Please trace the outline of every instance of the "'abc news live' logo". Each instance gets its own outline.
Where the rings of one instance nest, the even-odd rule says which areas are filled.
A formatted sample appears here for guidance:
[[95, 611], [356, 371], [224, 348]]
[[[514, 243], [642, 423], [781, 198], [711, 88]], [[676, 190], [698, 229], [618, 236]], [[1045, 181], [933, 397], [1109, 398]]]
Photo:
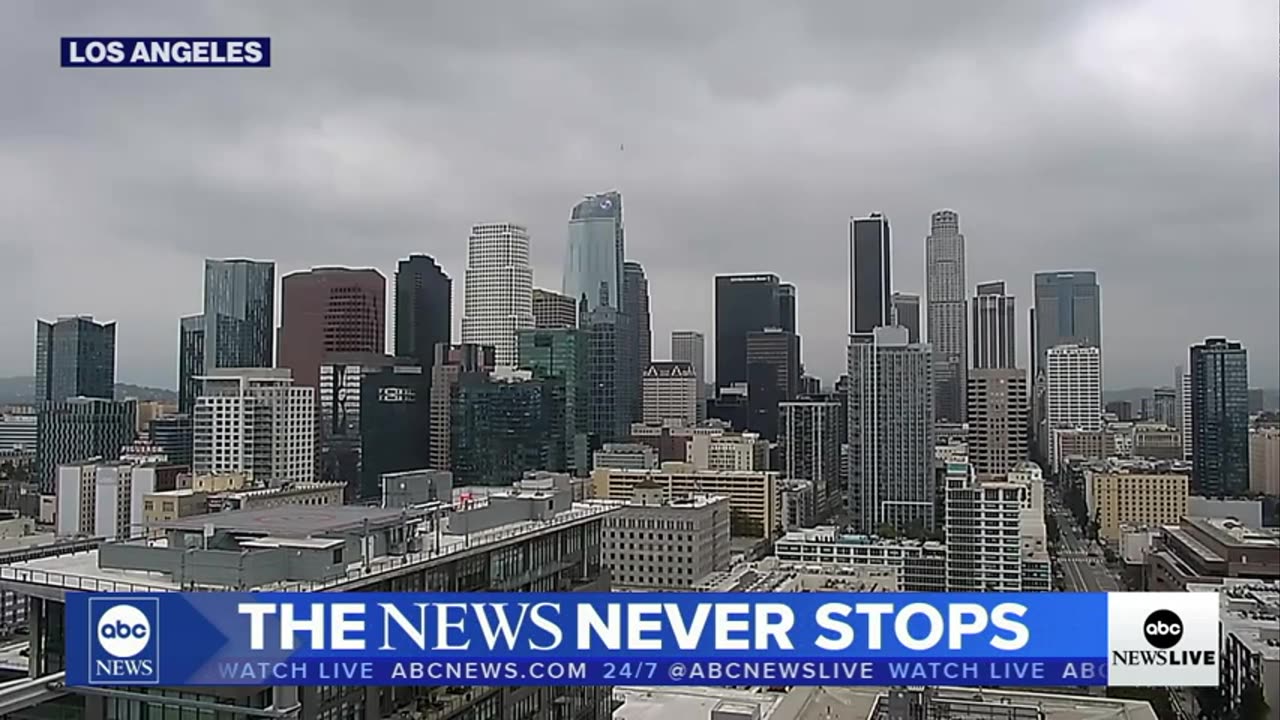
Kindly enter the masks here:
[[159, 682], [158, 666], [159, 598], [90, 598], [89, 603], [89, 627], [91, 632], [89, 658], [89, 682], [95, 684], [155, 684]]
[[1218, 651], [1219, 635], [1218, 598], [1216, 593], [1144, 593], [1132, 595], [1114, 594], [1109, 596], [1110, 685], [1216, 686], [1218, 682]]

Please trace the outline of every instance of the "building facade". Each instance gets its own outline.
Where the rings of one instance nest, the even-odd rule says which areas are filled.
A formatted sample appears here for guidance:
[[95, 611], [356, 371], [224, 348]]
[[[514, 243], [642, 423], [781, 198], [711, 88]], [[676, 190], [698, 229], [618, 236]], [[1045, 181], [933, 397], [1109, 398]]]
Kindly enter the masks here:
[[1179, 522], [1188, 514], [1189, 480], [1186, 474], [1134, 472], [1118, 470], [1113, 472], [1087, 471], [1085, 475], [1087, 508], [1091, 518], [1097, 523], [1099, 537], [1118, 543], [1124, 525], [1140, 530]]
[[562, 292], [575, 300], [581, 310], [591, 311], [605, 307], [623, 310], [623, 297], [625, 244], [622, 197], [618, 191], [609, 191], [588, 196], [572, 207], [568, 230], [568, 242], [564, 267]]
[[198, 474], [244, 473], [251, 483], [272, 484], [314, 480], [316, 467], [316, 428], [315, 387], [295, 386], [287, 369], [265, 368], [217, 369], [203, 377], [203, 391], [197, 400], [193, 418], [193, 473]]
[[673, 361], [689, 363], [693, 367], [697, 383], [697, 421], [700, 422], [706, 419], [706, 388], [708, 381], [706, 370], [705, 336], [701, 332], [689, 330], [677, 330], [671, 332], [670, 345], [670, 356]]
[[925, 240], [928, 341], [932, 347], [934, 362], [935, 412], [940, 422], [965, 423], [966, 375], [968, 367], [968, 322], [965, 247], [965, 240], [959, 229], [958, 214], [951, 210], [938, 210], [930, 216], [930, 233]]
[[592, 495], [596, 498], [625, 502], [634, 497], [638, 487], [656, 485], [662, 489], [663, 498], [670, 501], [710, 495], [726, 497], [729, 503], [731, 532], [734, 536], [768, 538], [775, 537], [783, 527], [783, 511], [782, 496], [784, 484], [776, 471], [732, 471], [698, 470], [685, 463], [663, 463], [659, 469], [643, 470], [599, 468], [592, 472]]
[[386, 321], [386, 279], [379, 270], [368, 268], [322, 267], [285, 275], [281, 281], [281, 313], [279, 366], [290, 369], [296, 384], [316, 387], [319, 369], [329, 353], [383, 353], [385, 349]]
[[632, 335], [630, 344], [633, 349], [632, 369], [630, 376], [633, 389], [629, 394], [632, 399], [631, 418], [633, 422], [642, 420], [644, 410], [642, 400], [642, 379], [652, 360], [652, 339], [649, 286], [643, 266], [637, 261], [625, 261], [623, 271], [623, 281], [622, 310], [628, 317]]
[[634, 361], [630, 344], [634, 336], [630, 329], [630, 317], [608, 306], [582, 313], [580, 328], [585, 332], [587, 345], [588, 409], [588, 430], [595, 443], [613, 442], [625, 440], [632, 420], [631, 409], [636, 401], [632, 394], [639, 388], [628, 380]]
[[602, 534], [602, 559], [609, 568], [612, 582], [615, 588], [657, 590], [688, 590], [711, 573], [728, 570], [730, 565], [730, 509], [728, 499], [720, 496], [697, 496], [670, 500], [662, 486], [653, 481], [636, 484], [634, 497], [618, 511], [606, 518]]
[[414, 359], [428, 374], [435, 360], [436, 347], [441, 343], [450, 344], [452, 335], [452, 281], [433, 257], [416, 253], [398, 262], [395, 278], [392, 327], [395, 353], [397, 357]]
[[717, 389], [748, 381], [747, 352], [747, 337], [749, 333], [771, 327], [781, 328], [782, 293], [777, 275], [765, 273], [741, 275], [717, 275], [714, 282], [715, 326], [714, 330], [715, 382]]
[[516, 335], [519, 330], [534, 328], [532, 305], [532, 271], [529, 258], [530, 239], [526, 227], [512, 223], [474, 224], [469, 238], [467, 267], [465, 273], [464, 313], [462, 320], [462, 343], [494, 347], [497, 365], [501, 367], [515, 367], [517, 360]]
[[1193, 489], [1197, 495], [1230, 496], [1245, 494], [1249, 486], [1248, 358], [1246, 349], [1239, 343], [1220, 338], [1208, 338], [1204, 343], [1190, 347], [1192, 473]]
[[562, 472], [566, 469], [565, 448], [565, 402], [564, 381], [559, 377], [534, 380], [527, 373], [523, 376], [481, 378], [477, 376], [461, 377], [451, 412], [451, 470], [458, 485], [512, 485], [527, 472], [542, 470]]
[[204, 348], [205, 332], [204, 318], [201, 313], [180, 318], [178, 385], [178, 413], [190, 414], [201, 389], [200, 382], [196, 379], [204, 374], [205, 352]]
[[982, 368], [971, 370], [968, 375], [968, 419], [966, 439], [969, 461], [978, 475], [1004, 475], [1029, 458], [1028, 436], [1029, 410], [1026, 376], [1024, 371], [1014, 368]]
[[496, 357], [494, 347], [463, 344], [458, 345], [438, 345], [431, 369], [429, 425], [430, 430], [429, 465], [431, 469], [447, 471], [451, 469], [452, 419], [452, 410], [459, 381], [470, 376], [486, 377], [495, 369]]
[[1052, 589], [1052, 577], [1044, 524], [1043, 480], [1038, 467], [1032, 464], [998, 479], [979, 479], [967, 462], [953, 462], [946, 465], [945, 531], [947, 552], [947, 590], [953, 592], [1005, 592], [1048, 591]]
[[904, 533], [913, 527], [931, 531], [936, 524], [934, 510], [936, 487], [933, 465], [934, 430], [932, 354], [928, 344], [909, 344], [906, 329], [899, 327], [880, 327], [868, 338], [854, 336], [848, 350], [849, 397], [848, 402], [848, 446], [850, 469], [845, 503], [858, 530], [871, 533], [886, 525]]
[[132, 401], [115, 401], [98, 398], [72, 398], [63, 401], [43, 403], [38, 410], [37, 423], [36, 468], [42, 494], [53, 494], [56, 482], [57, 468], [61, 464], [81, 462], [93, 458], [110, 461], [118, 459], [122, 448], [132, 443], [136, 436], [136, 403]]
[[572, 297], [541, 288], [534, 288], [532, 292], [532, 309], [536, 329], [559, 329], [576, 328], [578, 324], [578, 304]]
[[697, 424], [697, 386], [699, 382], [692, 365], [688, 363], [663, 361], [665, 362], [651, 362], [645, 371], [642, 380], [643, 413], [642, 422], [662, 424], [666, 422], [690, 425]]
[[871, 213], [868, 217], [851, 218], [849, 228], [850, 258], [850, 334], [869, 334], [877, 327], [889, 325], [891, 316], [891, 303], [890, 231], [888, 219], [879, 213]]
[[534, 379], [558, 379], [564, 384], [565, 402], [565, 455], [568, 471], [584, 476], [589, 470], [590, 444], [589, 420], [591, 389], [588, 372], [588, 335], [570, 326], [565, 328], [526, 330], [520, 332], [517, 339], [519, 367], [532, 373]]
[[909, 342], [916, 343], [921, 341], [920, 305], [921, 297], [917, 294], [911, 293], [893, 292], [890, 299], [890, 307], [891, 311], [889, 324], [900, 326], [907, 329]]
[[116, 348], [116, 323], [96, 323], [91, 316], [60, 318], [53, 322], [36, 320], [35, 403], [60, 402], [69, 398], [82, 397], [114, 399]]
[[124, 540], [141, 535], [145, 531], [144, 497], [156, 490], [156, 467], [115, 461], [96, 461], [62, 465], [58, 467], [56, 494], [57, 498], [57, 535], [65, 537], [97, 537], [115, 540]]
[[1048, 456], [1057, 457], [1054, 444], [1054, 432], [1058, 430], [1078, 430], [1096, 432], [1102, 429], [1102, 384], [1101, 349], [1096, 346], [1064, 345], [1051, 348], [1046, 352], [1044, 360], [1045, 426], [1048, 433]]
[[1251, 430], [1249, 436], [1250, 458], [1250, 488], [1251, 492], [1280, 497], [1280, 428], [1265, 427]]
[[258, 368], [273, 367], [275, 363], [275, 262], [241, 259], [207, 259], [205, 263], [203, 319], [204, 360], [200, 371], [206, 375], [216, 369], [229, 368]]
[[148, 430], [149, 442], [163, 451], [169, 463], [191, 469], [193, 457], [193, 425], [191, 415], [178, 413], [176, 414], [162, 415], [152, 420]]
[[746, 338], [747, 383], [748, 387], [748, 417], [746, 429], [760, 434], [770, 441], [777, 439], [778, 407], [780, 403], [794, 400], [798, 393], [799, 383], [802, 372], [800, 361], [800, 337], [777, 326], [749, 332]]
[[839, 414], [841, 410], [839, 403], [816, 401], [783, 402], [780, 407], [781, 423], [779, 438], [782, 454], [780, 470], [784, 478], [810, 480], [814, 485], [815, 515], [819, 522], [843, 508], [843, 489], [840, 484], [840, 453], [841, 443]]
[[1004, 281], [980, 283], [972, 302], [972, 323], [973, 367], [977, 369], [1008, 369], [1017, 367], [1016, 297], [1006, 294]]

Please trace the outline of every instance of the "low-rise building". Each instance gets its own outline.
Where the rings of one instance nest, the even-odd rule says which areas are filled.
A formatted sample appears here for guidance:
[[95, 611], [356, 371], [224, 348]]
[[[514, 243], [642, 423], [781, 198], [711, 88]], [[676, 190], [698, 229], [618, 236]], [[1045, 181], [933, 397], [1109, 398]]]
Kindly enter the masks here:
[[57, 498], [56, 525], [58, 535], [66, 537], [98, 537], [116, 539], [126, 539], [144, 532], [146, 525], [144, 515], [144, 497], [156, 489], [156, 466], [95, 459], [84, 463], [60, 465], [57, 469], [56, 494]]
[[1148, 591], [1184, 591], [1192, 584], [1221, 584], [1232, 578], [1274, 581], [1280, 578], [1280, 536], [1275, 529], [1251, 529], [1234, 520], [1193, 518], [1187, 517], [1178, 524], [1162, 526], [1146, 556], [1143, 585]]
[[909, 592], [942, 592], [946, 590], [946, 576], [947, 548], [942, 542], [887, 539], [873, 536], [841, 533], [836, 527], [824, 526], [790, 532], [778, 539], [775, 546], [775, 555], [782, 564], [828, 568], [857, 567], [887, 567], [896, 569], [901, 590]]
[[1249, 439], [1250, 461], [1250, 491], [1266, 495], [1280, 496], [1280, 428], [1274, 427], [1251, 428]]
[[782, 499], [783, 507], [782, 511], [784, 531], [814, 527], [817, 521], [819, 504], [817, 494], [816, 484], [812, 480], [785, 479], [783, 483]]
[[676, 500], [699, 495], [717, 495], [728, 498], [731, 511], [731, 531], [734, 536], [755, 537], [774, 537], [783, 526], [782, 499], [784, 485], [777, 472], [738, 470], [701, 470], [685, 463], [665, 463], [657, 470], [596, 469], [592, 475], [592, 497], [624, 502], [633, 497], [637, 485], [650, 480], [664, 488], [667, 498]]
[[605, 443], [600, 450], [595, 451], [593, 459], [593, 468], [620, 469], [656, 469], [659, 465], [659, 455], [658, 450], [650, 445], [642, 443]]
[[1089, 515], [1098, 525], [1098, 536], [1112, 543], [1119, 542], [1122, 527], [1140, 528], [1157, 526], [1177, 522], [1188, 513], [1189, 479], [1186, 474], [1154, 472], [1142, 469], [1112, 466], [1104, 470], [1090, 470], [1085, 473], [1085, 498]]
[[604, 522], [602, 557], [610, 569], [612, 582], [615, 587], [634, 589], [688, 589], [710, 574], [728, 569], [730, 558], [730, 509], [728, 499], [720, 496], [699, 496], [670, 500], [662, 486], [650, 479], [635, 485], [633, 498]]

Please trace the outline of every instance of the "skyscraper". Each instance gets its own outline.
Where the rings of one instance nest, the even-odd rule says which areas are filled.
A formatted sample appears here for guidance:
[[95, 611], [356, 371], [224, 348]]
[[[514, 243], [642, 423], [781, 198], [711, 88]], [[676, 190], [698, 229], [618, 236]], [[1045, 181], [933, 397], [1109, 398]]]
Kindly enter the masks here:
[[426, 373], [435, 359], [435, 348], [439, 343], [451, 344], [452, 320], [452, 281], [432, 256], [414, 254], [398, 262], [395, 278], [394, 319], [393, 326], [394, 352], [397, 357], [415, 359]]
[[642, 388], [643, 422], [658, 425], [669, 423], [690, 426], [697, 422], [697, 378], [691, 364], [684, 362], [658, 361], [650, 363], [644, 374]]
[[840, 449], [843, 441], [839, 433], [841, 425], [839, 414], [841, 410], [839, 403], [820, 401], [793, 401], [780, 404], [781, 418], [778, 438], [782, 451], [781, 471], [784, 478], [809, 480], [814, 483], [816, 514], [820, 521], [842, 508], [843, 500], [840, 484]]
[[747, 371], [746, 340], [749, 332], [781, 327], [780, 283], [777, 275], [770, 274], [720, 275], [715, 276], [715, 327], [714, 331], [715, 351], [715, 384], [720, 388], [748, 381]]
[[928, 340], [932, 348], [935, 361], [935, 409], [941, 422], [961, 423], [965, 421], [966, 376], [968, 367], [968, 348], [965, 252], [965, 240], [959, 229], [958, 214], [950, 210], [938, 210], [931, 215], [931, 232], [926, 239], [926, 280]]
[[700, 332], [689, 330], [676, 330], [671, 333], [670, 346], [670, 355], [673, 361], [689, 363], [693, 368], [698, 381], [697, 392], [697, 418], [699, 422], [706, 419], [706, 389], [707, 379], [706, 375], [705, 336]]
[[502, 367], [515, 367], [517, 361], [516, 332], [534, 327], [532, 304], [532, 271], [529, 259], [530, 238], [527, 229], [511, 222], [473, 225], [468, 244], [468, 256], [465, 278], [464, 314], [462, 320], [462, 343], [492, 346], [495, 350], [497, 364]]
[[588, 311], [606, 306], [621, 310], [624, 267], [624, 239], [622, 197], [616, 190], [588, 196], [572, 208], [568, 231], [568, 242], [563, 275], [563, 294], [573, 298], [580, 304], [585, 297]]
[[1045, 419], [1045, 436], [1048, 440], [1047, 454], [1057, 466], [1057, 446], [1055, 430], [1070, 430], [1097, 431], [1102, 428], [1102, 373], [1100, 348], [1092, 346], [1061, 345], [1049, 349], [1044, 359]]
[[472, 376], [488, 376], [495, 368], [496, 361], [494, 347], [470, 345], [440, 345], [436, 346], [436, 355], [431, 368], [430, 393], [430, 468], [438, 470], [450, 470], [452, 466], [451, 449], [451, 435], [452, 409], [458, 384], [462, 379]]
[[312, 481], [315, 476], [315, 387], [295, 386], [287, 369], [267, 368], [212, 369], [203, 379], [203, 387], [195, 405], [193, 421], [193, 474], [243, 473], [249, 482], [280, 484], [298, 481]]
[[1025, 371], [1014, 368], [992, 368], [974, 368], [967, 376], [967, 437], [968, 455], [976, 474], [987, 476], [1004, 476], [1029, 458], [1027, 430], [1029, 418], [1029, 404]]
[[568, 469], [579, 475], [586, 475], [590, 472], [589, 407], [591, 388], [588, 379], [588, 340], [586, 332], [573, 328], [550, 328], [546, 329], [523, 330], [518, 333], [519, 365], [521, 369], [531, 371], [534, 380], [558, 378], [563, 384], [565, 409], [564, 414], [565, 426], [564, 437], [566, 445], [565, 454]]
[[179, 413], [190, 415], [201, 388], [200, 380], [196, 379], [204, 374], [205, 348], [205, 326], [203, 314], [181, 317], [180, 322], [178, 397]]
[[1043, 366], [1045, 353], [1051, 348], [1063, 345], [1076, 345], [1101, 348], [1100, 288], [1094, 271], [1061, 271], [1057, 272], [1037, 272], [1034, 277], [1034, 299], [1032, 351], [1031, 363], [1034, 381]]
[[874, 532], [884, 525], [901, 532], [934, 529], [935, 523], [936, 482], [933, 465], [934, 427], [932, 360], [929, 344], [909, 344], [907, 331], [899, 326], [874, 328], [870, 336], [854, 337], [848, 346], [848, 424], [849, 482], [847, 505], [856, 528], [863, 532]]
[[1184, 371], [1183, 365], [1177, 365], [1175, 372], [1178, 394], [1179, 420], [1179, 427], [1182, 446], [1183, 460], [1191, 460], [1193, 456], [1192, 423], [1193, 412], [1192, 407], [1191, 374]]
[[1065, 345], [1101, 348], [1100, 292], [1095, 271], [1059, 271], [1035, 273], [1033, 304], [1030, 313], [1031, 323], [1030, 356], [1032, 396], [1032, 423], [1036, 430], [1038, 451], [1044, 454], [1051, 445], [1046, 420], [1046, 379], [1044, 375], [1046, 356], [1050, 348]]
[[634, 350], [632, 377], [627, 380], [635, 385], [630, 393], [633, 403], [630, 412], [633, 421], [640, 421], [643, 417], [641, 379], [652, 360], [652, 341], [649, 288], [643, 265], [634, 261], [625, 261], [624, 266], [622, 310], [628, 316], [632, 334], [631, 346]]
[[602, 307], [580, 314], [580, 328], [587, 338], [587, 373], [589, 390], [588, 429], [594, 443], [620, 442], [629, 437], [629, 428], [632, 421], [631, 409], [638, 400], [631, 394], [639, 388], [626, 380], [634, 364], [633, 352], [630, 347], [634, 334], [630, 327], [629, 316], [611, 307]]
[[1007, 369], [1016, 367], [1016, 313], [1014, 296], [1005, 294], [1005, 282], [979, 283], [973, 302], [972, 312], [973, 354], [973, 367], [977, 369]]
[[205, 266], [203, 319], [204, 323], [204, 353], [203, 372], [208, 373], [221, 368], [268, 368], [274, 365], [275, 262], [240, 259], [206, 259]]
[[386, 279], [377, 269], [356, 269], [341, 267], [321, 267], [285, 275], [281, 281], [281, 317], [279, 357], [278, 366], [291, 369], [295, 384], [316, 387], [319, 379], [319, 368], [327, 353], [384, 353], [386, 329], [385, 319]]
[[779, 310], [779, 324], [784, 331], [797, 333], [797, 304], [796, 289], [793, 283], [781, 283], [778, 288]]
[[60, 318], [54, 322], [36, 321], [35, 403], [56, 402], [75, 397], [113, 399], [115, 382], [116, 326], [114, 322], [98, 323], [90, 316]]
[[1212, 337], [1190, 348], [1190, 374], [1192, 463], [1192, 488], [1195, 494], [1213, 497], [1242, 495], [1249, 490], [1249, 412], [1247, 351], [1242, 344], [1219, 337]]
[[871, 213], [868, 217], [850, 219], [850, 334], [869, 334], [877, 327], [889, 324], [891, 309], [890, 229], [888, 219], [879, 213]]
[[576, 328], [578, 324], [578, 302], [566, 295], [535, 287], [532, 292], [532, 307], [536, 329], [551, 329]]
[[771, 441], [777, 440], [779, 403], [794, 400], [798, 392], [800, 376], [800, 342], [798, 336], [781, 328], [773, 327], [747, 333], [746, 352], [749, 414], [746, 428]]
[[137, 405], [135, 401], [117, 401], [100, 398], [75, 397], [41, 403], [38, 409], [36, 458], [38, 478], [42, 494], [53, 494], [59, 465], [93, 459], [114, 460], [119, 458], [122, 447], [133, 442], [136, 436], [136, 419]]
[[901, 326], [908, 330], [909, 342], [914, 343], [920, 342], [920, 298], [918, 294], [895, 292], [891, 294], [890, 305], [890, 324]]

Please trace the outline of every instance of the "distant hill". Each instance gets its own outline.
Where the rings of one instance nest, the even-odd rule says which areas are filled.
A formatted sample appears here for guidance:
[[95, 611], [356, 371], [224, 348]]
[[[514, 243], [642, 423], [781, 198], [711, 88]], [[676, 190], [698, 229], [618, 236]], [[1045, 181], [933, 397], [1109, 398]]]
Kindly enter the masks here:
[[[15, 405], [32, 404], [34, 397], [34, 377], [30, 376], [0, 378], [0, 405]], [[115, 387], [115, 394], [117, 398], [136, 398], [140, 400], [177, 402], [177, 394], [172, 390], [141, 386], [124, 383], [117, 383]]]

